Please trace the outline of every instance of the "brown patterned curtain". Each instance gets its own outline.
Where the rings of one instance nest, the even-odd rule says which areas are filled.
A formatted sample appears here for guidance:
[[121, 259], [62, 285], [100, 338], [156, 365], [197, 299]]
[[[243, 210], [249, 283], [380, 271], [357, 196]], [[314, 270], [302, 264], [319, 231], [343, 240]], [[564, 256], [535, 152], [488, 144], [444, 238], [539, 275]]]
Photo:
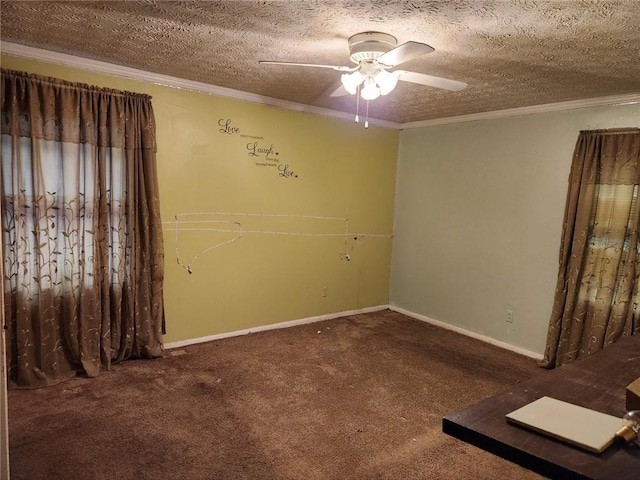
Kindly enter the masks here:
[[163, 352], [163, 252], [156, 166], [155, 120], [149, 96], [104, 89], [3, 69], [1, 100], [2, 208], [5, 314], [7, 324], [8, 375], [10, 387], [38, 387], [52, 384], [80, 373], [92, 377], [114, 362], [129, 358], [160, 356]]
[[544, 358], [540, 365], [549, 368], [583, 357], [600, 350], [610, 344], [640, 331], [639, 310], [640, 265], [639, 258], [640, 199], [638, 193], [640, 181], [640, 128], [588, 131], [581, 132], [575, 148], [570, 176], [561, 244], [559, 273]]

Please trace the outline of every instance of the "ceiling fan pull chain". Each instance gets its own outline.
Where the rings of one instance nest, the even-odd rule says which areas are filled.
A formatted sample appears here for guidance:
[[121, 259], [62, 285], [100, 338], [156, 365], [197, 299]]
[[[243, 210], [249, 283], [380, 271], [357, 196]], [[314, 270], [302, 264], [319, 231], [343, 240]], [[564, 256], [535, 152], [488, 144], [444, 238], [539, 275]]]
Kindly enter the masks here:
[[367, 100], [366, 105], [366, 114], [365, 125], [365, 129], [368, 129], [368, 125], [369, 107], [369, 100]]
[[359, 116], [360, 90], [360, 85], [357, 86], [356, 95], [356, 111], [355, 122], [358, 123], [359, 123]]

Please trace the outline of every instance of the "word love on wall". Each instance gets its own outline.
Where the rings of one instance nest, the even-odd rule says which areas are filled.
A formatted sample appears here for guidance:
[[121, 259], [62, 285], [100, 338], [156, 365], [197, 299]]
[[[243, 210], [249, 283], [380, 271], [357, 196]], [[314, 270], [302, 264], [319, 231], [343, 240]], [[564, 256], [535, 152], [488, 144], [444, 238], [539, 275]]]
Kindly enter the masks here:
[[240, 128], [232, 123], [232, 119], [218, 119], [219, 134], [225, 135], [236, 136], [243, 141], [238, 143], [243, 146], [242, 153], [254, 161], [256, 167], [262, 167], [273, 168], [277, 173], [280, 178], [284, 178], [291, 179], [298, 178], [298, 174], [292, 169], [290, 165], [281, 159], [280, 154], [278, 150], [273, 143], [265, 141], [264, 136], [249, 135], [241, 132]]

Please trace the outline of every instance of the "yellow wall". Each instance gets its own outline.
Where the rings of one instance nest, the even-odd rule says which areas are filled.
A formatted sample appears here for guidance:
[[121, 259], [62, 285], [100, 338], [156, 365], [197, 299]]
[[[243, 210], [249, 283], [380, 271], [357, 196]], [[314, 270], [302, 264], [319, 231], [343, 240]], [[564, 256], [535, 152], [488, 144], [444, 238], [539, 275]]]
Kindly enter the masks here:
[[[351, 122], [275, 108], [2, 55], [2, 67], [100, 86], [151, 94], [157, 126], [161, 213], [165, 228], [165, 300], [168, 343], [281, 322], [388, 303], [392, 226], [398, 131], [370, 126], [368, 130]], [[235, 238], [236, 234], [201, 230], [207, 228], [313, 234], [313, 237], [267, 233], [245, 233], [237, 240], [205, 252], [201, 252]], [[260, 148], [274, 147], [269, 159], [249, 156], [247, 145], [257, 141]], [[250, 214], [282, 214], [286, 217], [257, 217], [212, 215], [186, 216], [182, 214], [214, 212]], [[177, 246], [183, 264], [191, 264], [191, 274], [177, 263], [175, 225], [176, 214], [180, 219]], [[302, 215], [347, 218], [349, 234], [345, 246], [345, 221], [298, 218]], [[219, 132], [228, 118], [237, 130], [230, 134]], [[241, 223], [181, 223], [188, 219], [225, 221]], [[354, 241], [353, 233], [384, 234], [380, 237], [370, 236]], [[295, 176], [283, 177], [278, 169], [287, 165]], [[348, 252], [350, 261], [341, 257]], [[342, 236], [318, 236], [337, 233]]]

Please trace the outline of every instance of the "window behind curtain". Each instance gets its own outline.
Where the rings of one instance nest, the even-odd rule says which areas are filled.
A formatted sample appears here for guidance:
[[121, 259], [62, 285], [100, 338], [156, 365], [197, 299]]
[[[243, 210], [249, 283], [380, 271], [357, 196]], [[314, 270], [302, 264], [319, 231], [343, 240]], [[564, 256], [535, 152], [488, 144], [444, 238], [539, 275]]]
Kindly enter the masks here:
[[[53, 289], [55, 293], [78, 294], [78, 285], [92, 285], [96, 274], [94, 258], [97, 254], [95, 215], [97, 187], [96, 182], [97, 176], [96, 167], [91, 160], [90, 145], [21, 138], [18, 149], [20, 153], [19, 171], [13, 170], [11, 164], [12, 138], [8, 135], [2, 135], [2, 181], [8, 194], [3, 214], [8, 236], [7, 246], [18, 261], [10, 265], [11, 289], [18, 289], [18, 276], [22, 293]], [[106, 191], [108, 208], [107, 227], [110, 237], [108, 244], [112, 285], [118, 285], [125, 274], [119, 270], [124, 267], [125, 246], [121, 241], [126, 235], [124, 187], [126, 183], [124, 172], [124, 155], [120, 149], [113, 148], [105, 150], [105, 168], [111, 173], [106, 178]], [[29, 278], [19, 274], [19, 267], [24, 261], [33, 262], [38, 274]], [[35, 141], [38, 145], [36, 149], [30, 148]], [[83, 256], [85, 261], [75, 262]]]
[[640, 208], [638, 194], [640, 179], [640, 128], [587, 131], [581, 132], [577, 141], [570, 174], [561, 245], [558, 278], [544, 358], [540, 366], [551, 367], [589, 355], [640, 331], [638, 306], [640, 283]]
[[4, 257], [5, 314], [9, 321], [9, 379], [12, 386], [39, 386], [49, 384], [81, 372], [93, 377], [112, 362], [134, 357], [150, 357], [162, 354], [163, 307], [162, 302], [163, 256], [155, 158], [155, 125], [149, 96], [96, 88], [28, 74], [2, 70], [2, 212]]

